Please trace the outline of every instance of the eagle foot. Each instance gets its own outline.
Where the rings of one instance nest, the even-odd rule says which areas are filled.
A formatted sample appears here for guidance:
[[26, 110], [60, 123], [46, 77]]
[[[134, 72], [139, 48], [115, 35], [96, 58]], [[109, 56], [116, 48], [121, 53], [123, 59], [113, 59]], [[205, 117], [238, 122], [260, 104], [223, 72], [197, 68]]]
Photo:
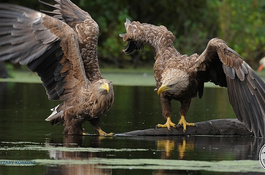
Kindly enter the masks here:
[[111, 132], [112, 133], [107, 133], [102, 130], [100, 128], [96, 131], [98, 131], [99, 136], [113, 136], [115, 134]]
[[171, 126], [172, 127], [176, 128], [176, 124], [172, 122], [170, 117], [167, 117], [167, 120], [165, 124], [157, 124], [155, 128], [157, 129], [158, 128], [168, 128], [169, 131]]
[[196, 126], [196, 127], [198, 126], [193, 123], [190, 123], [186, 122], [185, 117], [183, 116], [181, 116], [181, 120], [180, 118], [178, 125], [176, 126], [179, 127], [182, 125], [183, 126], [183, 130], [184, 134], [186, 131], [186, 127], [189, 126]]

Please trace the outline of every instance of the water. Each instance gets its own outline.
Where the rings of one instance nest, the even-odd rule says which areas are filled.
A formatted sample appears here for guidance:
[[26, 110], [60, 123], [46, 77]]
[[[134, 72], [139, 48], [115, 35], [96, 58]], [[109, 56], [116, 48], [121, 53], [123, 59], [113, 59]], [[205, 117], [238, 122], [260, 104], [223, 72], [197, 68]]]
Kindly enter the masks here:
[[[246, 172], [260, 173], [265, 172], [261, 167], [258, 158], [258, 151], [263, 144], [259, 139], [236, 137], [220, 137], [200, 136], [178, 137], [99, 137], [94, 135], [86, 136], [66, 136], [62, 135], [63, 126], [52, 126], [43, 120], [50, 114], [49, 109], [55, 107], [59, 102], [49, 101], [41, 84], [5, 83], [0, 83], [0, 115], [1, 119], [0, 126], [0, 175], [15, 174], [25, 175], [32, 174], [97, 174], [101, 175], [118, 174], [136, 174], [143, 175], [150, 174], [154, 175], [163, 174], [232, 174]], [[104, 131], [118, 133], [135, 130], [151, 128], [160, 123], [164, 123], [160, 107], [159, 98], [153, 90], [153, 87], [137, 87], [115, 86], [115, 102], [110, 111], [102, 118], [101, 127]], [[236, 118], [228, 101], [226, 89], [220, 88], [207, 88], [202, 99], [193, 99], [186, 121], [193, 122], [221, 118]], [[173, 102], [174, 115], [172, 119], [176, 124], [179, 118], [178, 112], [179, 103]], [[86, 132], [94, 134], [96, 133], [88, 122], [83, 124]]]

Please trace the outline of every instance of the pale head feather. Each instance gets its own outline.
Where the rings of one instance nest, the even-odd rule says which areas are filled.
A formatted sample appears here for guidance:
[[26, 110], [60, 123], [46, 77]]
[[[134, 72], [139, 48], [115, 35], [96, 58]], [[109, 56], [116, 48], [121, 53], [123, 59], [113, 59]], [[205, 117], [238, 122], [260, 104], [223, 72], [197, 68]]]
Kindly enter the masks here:
[[162, 84], [164, 84], [165, 86], [172, 87], [170, 88], [172, 89], [167, 91], [173, 94], [177, 95], [183, 91], [188, 87], [189, 83], [189, 75], [185, 72], [181, 70], [177, 69], [166, 69], [162, 74]]

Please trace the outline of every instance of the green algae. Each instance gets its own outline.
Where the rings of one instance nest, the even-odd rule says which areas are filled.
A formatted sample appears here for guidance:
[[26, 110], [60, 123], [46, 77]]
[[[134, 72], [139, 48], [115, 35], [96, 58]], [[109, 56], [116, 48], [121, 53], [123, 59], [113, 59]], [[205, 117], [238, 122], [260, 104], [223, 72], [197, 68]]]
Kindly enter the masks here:
[[[30, 160], [31, 162], [35, 162], [35, 164], [27, 164], [24, 166], [49, 166], [54, 165], [58, 166], [63, 165], [94, 165], [98, 168], [107, 169], [132, 169], [155, 170], [190, 170], [220, 172], [265, 172], [265, 171], [260, 165], [259, 160], [245, 160], [223, 161], [204, 161], [182, 160], [174, 160], [152, 159], [123, 159], [93, 158], [77, 160], [70, 159], [66, 160], [48, 159], [38, 159]], [[5, 164], [8, 166], [23, 166], [20, 164]], [[10, 161], [20, 161], [18, 160], [7, 160]], [[0, 161], [8, 161], [6, 160], [0, 160]]]

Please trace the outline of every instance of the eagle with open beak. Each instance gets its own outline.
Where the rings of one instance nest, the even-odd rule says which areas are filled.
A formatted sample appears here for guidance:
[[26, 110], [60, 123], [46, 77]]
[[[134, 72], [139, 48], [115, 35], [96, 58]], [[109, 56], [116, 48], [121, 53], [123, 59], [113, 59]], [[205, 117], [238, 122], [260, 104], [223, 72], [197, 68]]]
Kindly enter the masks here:
[[173, 45], [175, 37], [165, 26], [157, 26], [136, 21], [131, 22], [127, 18], [125, 24], [126, 33], [120, 35], [124, 41], [128, 43], [127, 47], [123, 50], [126, 54], [130, 54], [134, 50], [138, 50], [142, 48], [144, 44], [148, 45], [153, 48], [155, 52], [154, 75], [156, 81], [157, 93], [160, 97], [162, 112], [166, 122], [165, 124], [158, 124], [157, 127], [165, 127], [169, 129], [176, 126], [171, 120], [172, 111], [171, 100], [178, 100], [181, 104], [179, 111], [180, 115], [179, 125], [183, 126], [183, 131], [186, 131], [187, 126], [195, 126], [195, 123], [189, 123], [185, 120], [192, 98], [198, 96], [200, 99], [203, 95], [204, 85], [205, 82], [211, 82], [222, 87], [227, 87], [229, 99], [237, 118], [245, 124], [248, 129], [254, 133], [255, 137], [265, 137], [264, 119], [265, 113], [265, 84], [262, 80], [248, 64], [242, 59], [240, 55], [230, 48], [223, 40], [216, 38], [210, 40], [206, 48], [201, 55], [193, 54], [189, 56], [180, 54]]

